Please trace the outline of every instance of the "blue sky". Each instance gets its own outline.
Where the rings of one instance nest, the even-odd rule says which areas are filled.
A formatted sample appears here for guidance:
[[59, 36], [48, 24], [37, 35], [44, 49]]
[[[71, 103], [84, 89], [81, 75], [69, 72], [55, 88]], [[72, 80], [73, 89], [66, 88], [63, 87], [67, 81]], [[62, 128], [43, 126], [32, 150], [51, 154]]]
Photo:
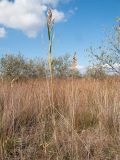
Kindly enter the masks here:
[[[58, 0], [61, 2], [54, 2], [57, 0], [53, 0], [51, 4], [56, 10], [57, 12], [58, 23], [55, 24], [55, 30], [53, 54], [55, 56], [60, 56], [66, 53], [72, 54], [76, 51], [78, 55], [79, 63], [81, 65], [88, 65], [88, 58], [84, 50], [91, 46], [95, 47], [101, 43], [101, 41], [105, 39], [105, 32], [112, 30], [114, 25], [116, 24], [116, 17], [120, 17], [120, 0], [67, 0], [63, 2], [63, 0]], [[47, 42], [47, 34], [46, 25], [41, 23], [44, 21], [44, 16], [43, 14], [47, 10], [42, 8], [43, 12], [39, 14], [43, 19], [43, 20], [39, 25], [42, 29], [38, 30], [38, 26], [30, 26], [30, 25], [26, 27], [26, 23], [20, 23], [19, 27], [19, 21], [14, 23], [15, 18], [21, 18], [20, 13], [22, 12], [16, 13], [13, 12], [14, 15], [11, 14], [12, 10], [10, 10], [11, 17], [8, 17], [10, 20], [12, 16], [12, 21], [7, 21], [5, 15], [7, 14], [4, 10], [0, 12], [0, 23], [1, 33], [5, 35], [0, 37], [0, 54], [11, 53], [18, 54], [16, 53], [21, 52], [24, 56], [29, 58], [40, 57], [47, 58], [47, 51], [48, 47]], [[8, 4], [1, 5], [0, 7], [8, 7], [8, 12], [10, 5], [8, 1]], [[44, 3], [43, 6], [48, 8], [49, 3]], [[34, 33], [33, 30], [29, 30], [34, 27]], [[32, 11], [34, 14], [34, 7]], [[37, 2], [39, 0], [33, 0]], [[26, 0], [20, 0], [23, 1], [28, 1]], [[27, 22], [32, 24], [29, 21]], [[30, 0], [32, 4], [32, 0], [31, 0]], [[18, 4], [21, 5], [21, 3]]]

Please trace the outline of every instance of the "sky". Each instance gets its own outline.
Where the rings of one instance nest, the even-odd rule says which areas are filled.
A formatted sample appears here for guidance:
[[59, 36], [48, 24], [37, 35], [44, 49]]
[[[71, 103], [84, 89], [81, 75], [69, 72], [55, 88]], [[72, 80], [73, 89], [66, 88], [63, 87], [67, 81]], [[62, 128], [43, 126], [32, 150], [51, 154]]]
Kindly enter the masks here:
[[111, 31], [116, 24], [116, 18], [120, 16], [120, 0], [12, 0], [14, 1], [1, 0], [0, 3], [0, 56], [6, 53], [11, 53], [16, 54], [20, 53], [28, 58], [33, 58], [40, 57], [47, 58], [48, 42], [47, 36], [46, 17], [47, 9], [52, 6], [53, 10], [53, 15], [55, 19], [54, 31], [53, 52], [53, 56], [57, 57], [65, 55], [67, 53], [73, 55], [75, 51], [77, 53], [79, 65], [88, 65], [88, 61], [89, 61], [87, 53], [84, 51], [91, 46], [96, 47], [100, 45], [102, 41], [106, 38], [106, 32]]

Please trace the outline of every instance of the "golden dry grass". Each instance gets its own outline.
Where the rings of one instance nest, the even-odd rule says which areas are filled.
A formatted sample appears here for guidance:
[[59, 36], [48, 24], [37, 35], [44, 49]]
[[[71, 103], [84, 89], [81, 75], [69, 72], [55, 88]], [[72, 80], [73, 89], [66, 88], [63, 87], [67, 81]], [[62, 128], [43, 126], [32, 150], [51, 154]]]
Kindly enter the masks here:
[[[0, 144], [0, 160], [119, 160], [120, 158], [120, 78], [110, 78], [101, 81], [90, 79], [73, 79], [53, 80], [53, 102], [52, 99], [50, 82], [47, 80], [41, 80], [29, 81], [22, 83], [15, 83], [12, 88], [9, 83], [0, 83]], [[53, 125], [52, 119], [54, 113], [55, 119], [55, 125]], [[54, 112], [53, 114], [52, 106], [54, 104]]]

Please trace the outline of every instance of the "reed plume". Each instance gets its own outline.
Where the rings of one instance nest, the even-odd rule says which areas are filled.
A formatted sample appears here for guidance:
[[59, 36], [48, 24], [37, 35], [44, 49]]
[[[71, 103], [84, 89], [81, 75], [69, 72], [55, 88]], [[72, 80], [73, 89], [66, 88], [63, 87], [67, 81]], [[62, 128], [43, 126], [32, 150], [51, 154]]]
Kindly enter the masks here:
[[54, 21], [52, 11], [51, 9], [48, 9], [47, 23], [48, 35], [49, 44], [48, 55], [48, 62], [50, 74], [52, 77], [52, 49], [53, 35], [53, 31]]
[[75, 52], [73, 57], [72, 66], [72, 70], [75, 71], [77, 67], [77, 53]]

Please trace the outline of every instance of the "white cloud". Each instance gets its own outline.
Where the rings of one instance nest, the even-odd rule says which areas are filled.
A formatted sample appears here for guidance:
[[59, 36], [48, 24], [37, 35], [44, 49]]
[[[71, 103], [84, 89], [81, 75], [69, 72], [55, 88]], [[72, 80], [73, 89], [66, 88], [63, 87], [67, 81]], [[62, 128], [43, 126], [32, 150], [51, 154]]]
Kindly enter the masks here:
[[87, 69], [87, 66], [81, 65], [77, 65], [77, 69], [79, 70], [81, 74], [85, 74]]
[[62, 12], [58, 12], [55, 8], [53, 11], [53, 19], [55, 19], [55, 22], [58, 22], [62, 20], [63, 18], [64, 20], [64, 13]]
[[43, 4], [53, 4], [51, 5], [56, 6], [58, 4], [59, 0], [41, 0]]
[[75, 13], [78, 9], [78, 7], [76, 7], [71, 9], [67, 12], [71, 15], [70, 16], [75, 14]]
[[0, 38], [4, 38], [6, 36], [6, 32], [4, 28], [2, 26], [0, 29]]
[[[78, 64], [75, 68], [82, 74], [85, 74], [87, 70], [87, 67], [89, 66], [81, 65]], [[70, 69], [73, 69], [73, 67], [70, 67]]]
[[72, 16], [78, 11], [78, 7], [74, 7], [74, 8], [69, 9], [65, 18], [66, 18], [65, 21], [69, 21], [67, 20]]
[[116, 63], [111, 66], [113, 67], [109, 66], [111, 65], [105, 64], [102, 66], [108, 69], [112, 69], [112, 67], [116, 69], [119, 69], [120, 68], [120, 64]]
[[[120, 73], [120, 64], [116, 63], [112, 65], [113, 66], [113, 68], [107, 64], [102, 65], [103, 68], [106, 69], [106, 71], [108, 74], [112, 74], [115, 73], [115, 70], [118, 71]], [[78, 69], [79, 72], [84, 75], [88, 69], [89, 67], [91, 70], [92, 68], [97, 68], [97, 65], [96, 66], [85, 66], [85, 65], [79, 65], [79, 64], [76, 66], [76, 69]], [[113, 68], [115, 68], [113, 69]]]
[[[4, 0], [0, 2], [0, 23], [8, 28], [10, 28], [20, 30], [24, 32], [27, 36], [32, 37], [36, 37], [39, 31], [45, 26], [46, 22], [46, 13], [48, 5], [55, 6], [58, 4], [59, 0], [15, 0], [14, 4], [6, 0]], [[53, 12], [54, 17], [56, 22], [57, 22], [61, 21], [64, 17], [64, 13], [62, 12], [57, 11], [59, 10], [54, 9]]]

